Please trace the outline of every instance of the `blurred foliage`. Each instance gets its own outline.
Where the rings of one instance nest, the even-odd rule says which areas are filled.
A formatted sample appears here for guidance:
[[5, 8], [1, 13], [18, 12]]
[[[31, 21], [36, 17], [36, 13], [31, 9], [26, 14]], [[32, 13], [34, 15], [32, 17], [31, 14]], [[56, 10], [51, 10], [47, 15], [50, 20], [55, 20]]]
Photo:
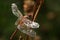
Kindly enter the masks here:
[[[39, 29], [35, 29], [38, 30], [35, 32], [39, 33], [37, 34], [43, 37], [44, 39], [42, 40], [47, 40], [48, 37], [49, 39], [50, 40], [58, 40], [60, 36], [59, 37], [60, 33], [60, 0], [44, 0], [44, 4], [41, 9], [41, 10], [38, 15], [36, 20], [39, 24], [40, 22], [40, 26], [41, 25]], [[14, 16], [11, 11], [11, 5], [12, 3], [16, 3], [18, 6], [18, 7], [21, 11], [22, 13], [23, 11], [22, 6], [20, 6], [24, 3], [22, 1], [24, 0], [0, 0], [0, 40], [9, 40], [9, 38], [13, 32], [16, 28], [16, 26], [14, 24], [17, 18], [17, 17]], [[56, 18], [52, 20], [48, 20], [47, 16], [45, 15], [49, 12], [51, 12], [55, 13], [56, 17]], [[16, 36], [16, 38], [17, 38], [17, 37]]]

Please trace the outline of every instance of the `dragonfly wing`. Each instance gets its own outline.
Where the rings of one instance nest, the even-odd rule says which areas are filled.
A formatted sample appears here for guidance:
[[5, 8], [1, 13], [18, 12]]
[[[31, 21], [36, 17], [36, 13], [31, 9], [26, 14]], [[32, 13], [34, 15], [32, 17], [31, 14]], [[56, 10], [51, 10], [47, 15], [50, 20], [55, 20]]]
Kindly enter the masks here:
[[20, 17], [24, 16], [22, 14], [17, 7], [18, 6], [14, 3], [12, 3], [11, 9], [12, 7], [12, 12], [15, 16]]
[[31, 29], [29, 29], [25, 27], [25, 28], [20, 26], [19, 24], [17, 27], [17, 28], [22, 32], [32, 37], [35, 37], [36, 36], [36, 32]]

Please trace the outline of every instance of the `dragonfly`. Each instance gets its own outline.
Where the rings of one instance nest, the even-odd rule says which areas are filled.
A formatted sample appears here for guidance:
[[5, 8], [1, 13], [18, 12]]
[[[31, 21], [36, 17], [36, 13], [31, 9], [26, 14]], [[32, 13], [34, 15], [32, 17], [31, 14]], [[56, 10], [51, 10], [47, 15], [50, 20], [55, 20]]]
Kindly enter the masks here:
[[23, 17], [23, 15], [19, 9], [18, 8], [16, 4], [14, 3], [13, 2], [11, 6], [12, 12], [17, 18], [18, 16], [18, 18], [15, 23], [16, 26], [17, 24], [17, 29], [26, 34], [32, 37], [35, 37], [36, 36], [36, 32], [32, 29], [36, 28], [39, 28], [40, 25], [36, 22], [32, 21], [27, 18], [27, 17], [29, 17], [24, 15]]

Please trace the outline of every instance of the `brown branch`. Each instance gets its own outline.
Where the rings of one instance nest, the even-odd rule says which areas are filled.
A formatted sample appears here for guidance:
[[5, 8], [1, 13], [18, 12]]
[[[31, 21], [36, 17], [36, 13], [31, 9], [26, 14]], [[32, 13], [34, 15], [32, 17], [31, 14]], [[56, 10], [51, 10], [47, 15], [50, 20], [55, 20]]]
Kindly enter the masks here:
[[10, 40], [12, 40], [15, 34], [17, 33], [18, 29], [16, 29], [13, 33], [10, 38]]
[[[33, 20], [34, 22], [40, 9], [43, 2], [43, 0], [40, 0], [40, 3], [37, 10], [34, 11], [37, 11], [33, 13], [35, 13]], [[38, 3], [37, 2], [37, 4], [38, 4]], [[36, 7], [35, 6], [35, 8], [36, 8]]]

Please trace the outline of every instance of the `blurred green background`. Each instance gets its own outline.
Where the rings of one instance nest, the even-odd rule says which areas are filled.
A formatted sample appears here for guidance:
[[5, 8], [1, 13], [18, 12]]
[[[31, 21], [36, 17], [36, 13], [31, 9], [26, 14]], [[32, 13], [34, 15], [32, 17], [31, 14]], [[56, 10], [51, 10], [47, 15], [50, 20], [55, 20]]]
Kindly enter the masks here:
[[[39, 29], [36, 29], [37, 31], [36, 30], [37, 34], [41, 36], [43, 40], [59, 40], [60, 38], [60, 0], [44, 0], [44, 3], [42, 7], [41, 6], [41, 10], [38, 14], [36, 21], [41, 25]], [[17, 17], [14, 16], [11, 11], [11, 4], [13, 3], [15, 3], [19, 6], [18, 7], [21, 11], [22, 12], [23, 12], [22, 8], [23, 0], [0, 0], [0, 40], [9, 40], [10, 37], [13, 32], [16, 28], [16, 26], [14, 24], [17, 18]], [[19, 34], [18, 33], [18, 35], [19, 35]]]

